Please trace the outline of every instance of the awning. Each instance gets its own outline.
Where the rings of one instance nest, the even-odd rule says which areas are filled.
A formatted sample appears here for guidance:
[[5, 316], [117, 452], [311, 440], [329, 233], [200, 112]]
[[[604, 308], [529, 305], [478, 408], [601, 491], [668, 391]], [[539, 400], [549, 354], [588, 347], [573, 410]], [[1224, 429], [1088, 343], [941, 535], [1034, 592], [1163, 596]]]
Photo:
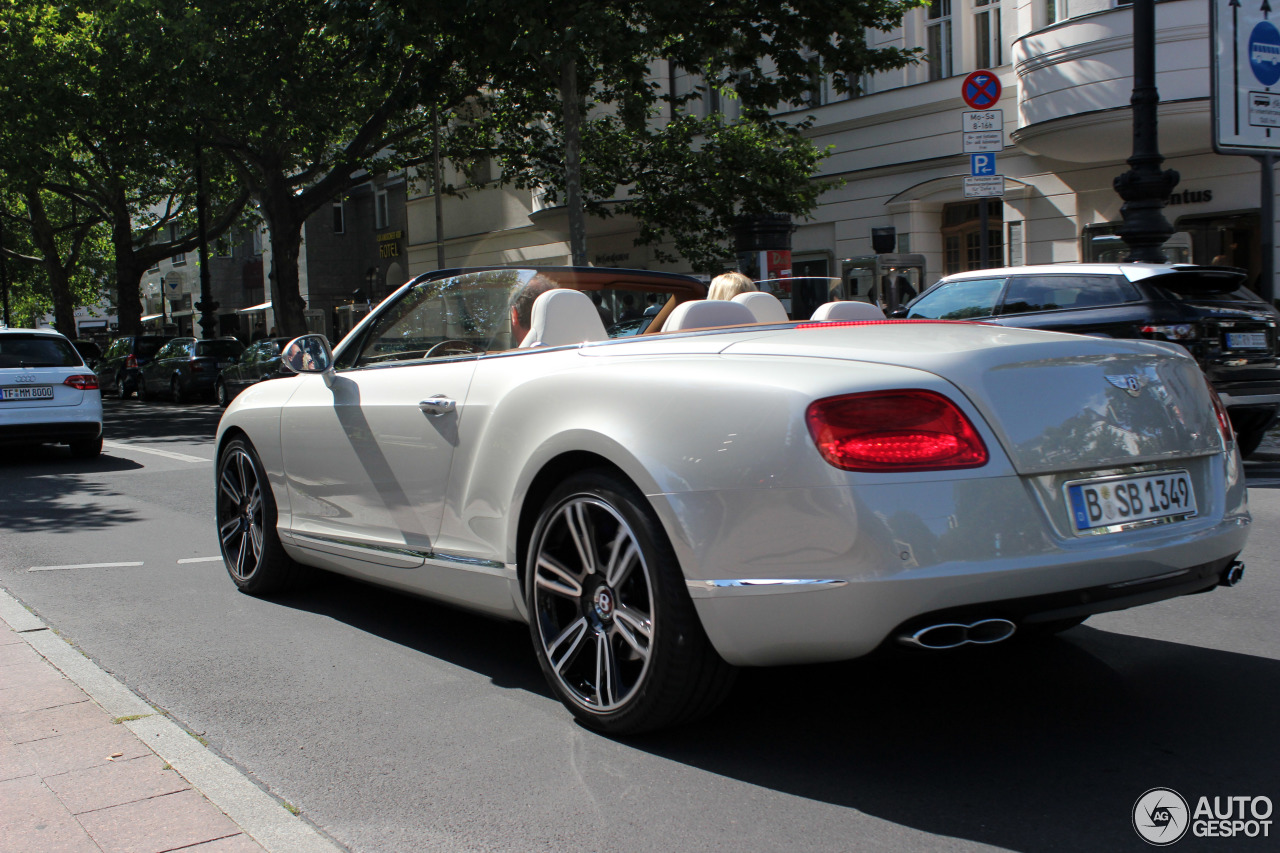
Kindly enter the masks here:
[[255, 312], [264, 312], [272, 307], [272, 301], [268, 301], [261, 304], [237, 310], [236, 314], [245, 314]]
[[140, 318], [140, 322], [146, 322], [148, 321], [162, 318], [165, 315], [158, 313], [156, 314], [145, 315]]

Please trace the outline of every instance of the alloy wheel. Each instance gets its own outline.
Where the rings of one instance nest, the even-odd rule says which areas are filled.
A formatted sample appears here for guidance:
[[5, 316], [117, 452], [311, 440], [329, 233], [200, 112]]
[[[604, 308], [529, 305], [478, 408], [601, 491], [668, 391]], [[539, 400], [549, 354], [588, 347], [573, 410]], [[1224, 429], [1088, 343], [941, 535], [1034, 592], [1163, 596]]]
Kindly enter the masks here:
[[225, 560], [232, 575], [240, 581], [248, 581], [255, 575], [262, 561], [263, 540], [262, 484], [253, 460], [245, 450], [236, 448], [224, 456], [221, 467], [217, 501], [217, 518], [219, 535]]
[[541, 526], [531, 552], [534, 616], [544, 656], [561, 687], [575, 703], [597, 714], [624, 707], [643, 685], [650, 666], [654, 644], [656, 603], [649, 566], [637, 537], [625, 518], [613, 507], [596, 496], [578, 494], [559, 504]]

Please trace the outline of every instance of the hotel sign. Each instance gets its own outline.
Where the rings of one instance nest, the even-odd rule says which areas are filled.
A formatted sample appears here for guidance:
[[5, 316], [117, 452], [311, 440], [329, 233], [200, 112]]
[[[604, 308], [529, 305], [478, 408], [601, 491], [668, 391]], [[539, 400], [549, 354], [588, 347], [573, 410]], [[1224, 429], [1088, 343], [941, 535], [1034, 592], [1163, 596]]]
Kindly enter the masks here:
[[377, 235], [377, 239], [380, 258], [394, 258], [400, 256], [400, 246], [399, 242], [403, 237], [403, 230], [397, 230], [395, 231], [385, 232]]

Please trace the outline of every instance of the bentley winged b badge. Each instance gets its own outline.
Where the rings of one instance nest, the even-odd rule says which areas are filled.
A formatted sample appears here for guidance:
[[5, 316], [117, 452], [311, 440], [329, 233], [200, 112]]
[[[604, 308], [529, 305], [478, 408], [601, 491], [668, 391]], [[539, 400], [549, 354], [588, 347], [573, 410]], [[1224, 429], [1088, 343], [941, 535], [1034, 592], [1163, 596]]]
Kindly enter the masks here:
[[1148, 381], [1147, 377], [1136, 374], [1126, 374], [1117, 376], [1107, 375], [1105, 377], [1108, 382], [1117, 388], [1124, 391], [1131, 397], [1138, 397], [1141, 391], [1146, 385]]

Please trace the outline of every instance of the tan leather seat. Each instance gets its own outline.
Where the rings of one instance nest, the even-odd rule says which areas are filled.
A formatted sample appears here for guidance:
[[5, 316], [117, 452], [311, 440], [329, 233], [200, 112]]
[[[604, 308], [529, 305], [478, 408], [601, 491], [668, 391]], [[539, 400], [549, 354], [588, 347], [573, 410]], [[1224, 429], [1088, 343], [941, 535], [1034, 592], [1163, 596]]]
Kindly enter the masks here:
[[747, 306], [759, 323], [785, 323], [790, 321], [786, 311], [781, 302], [772, 293], [760, 292], [751, 292], [735, 295], [732, 301]]
[[682, 303], [674, 309], [663, 327], [663, 332], [726, 326], [755, 324], [756, 320], [755, 316], [747, 306], [734, 301], [722, 300], [696, 300]]
[[814, 312], [811, 319], [818, 322], [882, 320], [887, 318], [884, 313], [878, 306], [869, 303], [856, 301], [836, 301], [823, 304]]
[[556, 288], [540, 294], [532, 305], [530, 331], [520, 344], [520, 348], [560, 346], [607, 339], [608, 335], [596, 306], [585, 293], [565, 288]]

